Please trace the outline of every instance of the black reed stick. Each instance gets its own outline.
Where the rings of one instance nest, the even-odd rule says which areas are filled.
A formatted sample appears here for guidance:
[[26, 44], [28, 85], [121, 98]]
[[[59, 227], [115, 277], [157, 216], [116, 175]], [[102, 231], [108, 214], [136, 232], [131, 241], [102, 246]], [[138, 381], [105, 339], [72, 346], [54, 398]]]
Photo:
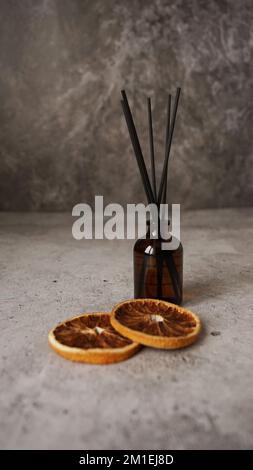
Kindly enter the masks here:
[[126, 106], [126, 103], [122, 100], [121, 102], [124, 114], [128, 129], [132, 144], [132, 145], [139, 169], [143, 184], [147, 198], [149, 204], [155, 202], [149, 180], [147, 180], [148, 176], [143, 166], [144, 161], [144, 159], [142, 164], [142, 160], [140, 156], [139, 148], [138, 141], [134, 131], [129, 113]]
[[149, 203], [156, 203], [150, 183], [147, 171], [142, 152], [140, 144], [132, 115], [128, 102], [126, 94], [124, 90], [120, 91], [122, 92], [123, 101], [121, 101], [122, 106], [128, 128], [134, 151], [139, 168], [147, 198]]
[[152, 178], [153, 192], [155, 199], [156, 202], [157, 200], [156, 180], [155, 166], [154, 147], [153, 129], [152, 118], [151, 99], [150, 97], [147, 98], [148, 112], [149, 134], [150, 151], [151, 167], [151, 174]]
[[[165, 145], [165, 159], [166, 157], [166, 153], [169, 135], [170, 128], [170, 124], [171, 106], [171, 95], [170, 93], [168, 97], [167, 112], [167, 121], [166, 126]], [[168, 170], [168, 165], [167, 163], [166, 172], [166, 177], [162, 199], [163, 204], [167, 203], [166, 202], [167, 190]]]
[[158, 206], [160, 205], [164, 188], [165, 181], [167, 176], [166, 169], [167, 169], [170, 152], [171, 145], [172, 141], [175, 124], [178, 105], [181, 89], [182, 88], [177, 88], [177, 90], [174, 104], [173, 109], [172, 119], [170, 129], [169, 135], [166, 152], [166, 158], [165, 156], [161, 179], [158, 196]]
[[173, 288], [175, 295], [176, 298], [180, 298], [180, 285], [178, 273], [176, 268], [175, 265], [172, 253], [168, 251], [164, 253], [163, 254], [164, 258], [167, 265], [168, 271], [172, 282]]
[[159, 252], [156, 257], [157, 267], [157, 298], [162, 298], [162, 292], [163, 284], [162, 286], [163, 270], [163, 254], [160, 252]]

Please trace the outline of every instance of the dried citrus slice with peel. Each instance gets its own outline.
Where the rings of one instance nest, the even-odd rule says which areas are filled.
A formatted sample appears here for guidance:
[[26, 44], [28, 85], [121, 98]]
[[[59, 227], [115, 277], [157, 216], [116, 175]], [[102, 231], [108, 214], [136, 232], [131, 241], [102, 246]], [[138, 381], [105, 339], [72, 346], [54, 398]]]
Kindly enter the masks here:
[[200, 321], [197, 315], [179, 306], [167, 302], [154, 299], [137, 299], [135, 300], [129, 300], [118, 304], [112, 309], [111, 322], [112, 326], [120, 333], [130, 339], [144, 345], [155, 348], [174, 349], [186, 347], [196, 341], [201, 329]]
[[61, 323], [51, 330], [48, 336], [49, 344], [57, 353], [65, 358], [73, 361], [90, 363], [95, 364], [106, 364], [118, 362], [129, 358], [139, 350], [141, 346], [124, 337], [113, 328], [110, 322], [110, 313], [106, 312], [91, 313], [83, 314], [65, 321]]

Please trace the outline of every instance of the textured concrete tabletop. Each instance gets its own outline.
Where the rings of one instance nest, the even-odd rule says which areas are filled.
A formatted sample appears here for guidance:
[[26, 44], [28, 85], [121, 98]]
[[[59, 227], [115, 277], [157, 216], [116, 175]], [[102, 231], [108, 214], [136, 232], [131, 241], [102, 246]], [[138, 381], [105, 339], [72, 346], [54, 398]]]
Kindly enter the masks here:
[[159, 449], [248, 448], [253, 446], [253, 393], [252, 290], [253, 225], [251, 209], [189, 212], [182, 216], [183, 226], [185, 297], [184, 305], [199, 314], [204, 324], [204, 331], [198, 343], [184, 350], [168, 351], [145, 349], [128, 361], [108, 366], [96, 366], [76, 364], [63, 360], [48, 348], [47, 331], [58, 322], [79, 312], [97, 310], [109, 310], [114, 303], [132, 297], [132, 241], [74, 241], [71, 234], [71, 217], [64, 214], [2, 214], [0, 226], [1, 274], [1, 346], [0, 448], [85, 449]]

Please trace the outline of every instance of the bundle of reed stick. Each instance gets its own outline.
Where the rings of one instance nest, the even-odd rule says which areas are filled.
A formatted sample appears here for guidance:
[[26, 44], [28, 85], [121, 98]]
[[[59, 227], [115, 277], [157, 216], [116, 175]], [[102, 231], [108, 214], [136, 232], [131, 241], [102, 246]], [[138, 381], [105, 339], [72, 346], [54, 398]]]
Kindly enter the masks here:
[[159, 187], [157, 192], [155, 162], [154, 141], [153, 130], [152, 113], [151, 100], [149, 96], [147, 99], [148, 119], [149, 131], [150, 156], [151, 162], [151, 183], [148, 174], [144, 158], [133, 117], [129, 104], [125, 90], [121, 90], [122, 98], [121, 102], [131, 141], [145, 191], [147, 198], [149, 204], [156, 204], [159, 211], [160, 209], [160, 205], [166, 203], [168, 171], [168, 165], [176, 119], [181, 88], [177, 88], [172, 111], [172, 97], [170, 93], [168, 96], [167, 115], [166, 126], [165, 149], [165, 153], [163, 167]]

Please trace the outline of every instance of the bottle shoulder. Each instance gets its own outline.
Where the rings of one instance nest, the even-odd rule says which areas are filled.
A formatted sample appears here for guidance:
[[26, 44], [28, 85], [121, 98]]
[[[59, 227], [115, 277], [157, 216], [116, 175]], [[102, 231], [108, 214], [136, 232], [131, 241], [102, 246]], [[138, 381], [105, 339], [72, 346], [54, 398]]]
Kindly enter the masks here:
[[[166, 240], [159, 239], [141, 238], [137, 239], [134, 245], [134, 252], [139, 253], [144, 253], [152, 255], [155, 254], [156, 251], [160, 251], [163, 243], [166, 243]], [[183, 252], [183, 247], [182, 243], [178, 239], [173, 236], [172, 235], [173, 244], [175, 248], [170, 249], [169, 251], [178, 252]]]

